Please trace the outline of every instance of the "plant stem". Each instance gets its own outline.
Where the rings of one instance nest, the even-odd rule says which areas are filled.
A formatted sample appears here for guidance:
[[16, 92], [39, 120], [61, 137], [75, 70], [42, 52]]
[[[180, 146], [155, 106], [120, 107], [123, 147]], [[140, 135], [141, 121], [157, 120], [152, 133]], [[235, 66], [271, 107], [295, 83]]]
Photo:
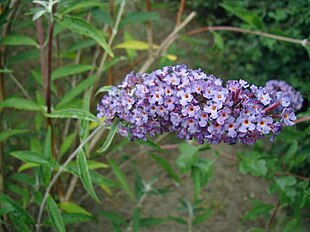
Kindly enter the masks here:
[[[148, 47], [148, 56], [149, 58], [153, 56], [153, 34], [152, 25], [151, 21], [148, 21], [145, 23], [147, 35]], [[151, 12], [152, 4], [150, 0], [147, 0], [146, 3], [146, 10], [149, 12]]]
[[273, 224], [275, 220], [276, 216], [277, 213], [280, 206], [280, 202], [278, 202], [268, 223], [266, 231], [269, 232], [271, 228], [271, 227]]
[[[38, 34], [38, 38], [40, 50], [40, 63], [42, 80], [43, 90], [43, 96], [46, 96], [46, 83], [45, 78], [47, 74], [46, 65], [45, 55], [44, 40], [44, 33], [42, 23], [42, 19], [41, 17], [37, 19], [36, 24]], [[36, 4], [37, 7], [40, 5]]]
[[44, 210], [48, 195], [51, 190], [53, 186], [56, 182], [58, 178], [65, 169], [70, 162], [75, 158], [79, 151], [81, 149], [86, 145], [89, 140], [93, 138], [96, 133], [102, 129], [102, 128], [106, 125], [102, 124], [94, 130], [83, 142], [79, 145], [67, 159], [64, 163], [59, 169], [53, 177], [45, 191], [44, 195], [39, 211], [37, 219], [36, 228], [36, 232], [39, 232], [40, 230], [40, 225], [42, 217], [43, 211]]
[[202, 32], [211, 31], [230, 31], [237, 32], [241, 33], [252, 34], [268, 38], [277, 40], [282, 41], [299, 44], [304, 45], [302, 46], [310, 45], [310, 43], [307, 39], [301, 40], [283, 36], [267, 33], [261, 31], [244, 29], [236, 27], [228, 26], [206, 26], [208, 27], [204, 27], [187, 32], [187, 35], [192, 35], [197, 34]]
[[28, 93], [23, 86], [14, 75], [10, 73], [9, 75], [13, 81], [24, 95], [27, 99], [31, 99]]
[[[116, 20], [116, 21], [112, 30], [112, 33], [110, 37], [108, 42], [109, 46], [111, 46], [114, 40], [117, 33], [118, 33], [118, 29], [120, 22], [121, 18], [123, 14], [126, 2], [126, 0], [122, 0]], [[95, 73], [96, 77], [93, 87], [92, 91], [92, 95], [93, 97], [98, 86], [100, 79], [100, 75], [102, 74], [104, 67], [104, 65], [108, 55], [109, 54], [105, 51], [99, 65], [96, 74]]]
[[182, 19], [182, 17], [185, 7], [186, 0], [181, 0], [180, 3], [178, 14], [177, 13], [176, 25], [179, 25], [181, 23]]
[[182, 29], [195, 17], [196, 13], [194, 12], [191, 13], [191, 14], [187, 16], [187, 17], [181, 24], [176, 26], [172, 32], [168, 35], [154, 54], [153, 56], [148, 58], [140, 69], [138, 73], [142, 73], [146, 72], [151, 65], [155, 60], [157, 58], [161, 56], [169, 47], [175, 40], [177, 35], [181, 29]]

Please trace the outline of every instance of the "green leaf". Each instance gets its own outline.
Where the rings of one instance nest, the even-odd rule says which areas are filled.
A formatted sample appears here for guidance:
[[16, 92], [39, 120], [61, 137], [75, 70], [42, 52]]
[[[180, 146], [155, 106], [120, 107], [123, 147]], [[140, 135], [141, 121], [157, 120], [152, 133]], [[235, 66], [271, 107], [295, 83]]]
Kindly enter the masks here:
[[167, 172], [167, 174], [177, 182], [180, 183], [180, 181], [181, 181], [179, 177], [172, 166], [171, 166], [167, 160], [162, 157], [155, 154], [149, 153], [148, 155], [159, 165]]
[[84, 0], [81, 2], [76, 2], [78, 3], [70, 2], [72, 3], [67, 5], [69, 6], [65, 8], [60, 11], [62, 15], [65, 15], [74, 11], [79, 11], [86, 8], [91, 8], [96, 7], [103, 8], [107, 5], [103, 2], [101, 2], [90, 0]]
[[211, 31], [214, 37], [214, 41], [216, 46], [222, 51], [224, 50], [224, 42], [221, 36], [221, 35], [214, 31]]
[[58, 109], [62, 107], [66, 104], [70, 102], [70, 101], [74, 99], [80, 94], [87, 88], [92, 85], [93, 85], [95, 78], [95, 76], [91, 76], [83, 81], [74, 88], [63, 97], [60, 102], [56, 105], [56, 109]]
[[63, 221], [65, 225], [70, 224], [74, 224], [86, 222], [94, 220], [94, 217], [86, 214], [74, 213], [65, 213], [63, 214], [62, 215]]
[[233, 14], [244, 21], [250, 25], [254, 26], [258, 29], [262, 29], [263, 27], [263, 23], [261, 19], [252, 11], [252, 12], [246, 9], [239, 7], [235, 5], [230, 5], [222, 3], [219, 4], [227, 11]]
[[85, 120], [97, 122], [99, 122], [98, 118], [92, 114], [87, 111], [79, 109], [65, 109], [63, 110], [59, 110], [51, 112], [53, 113], [46, 114], [47, 117], [54, 118], [69, 118]]
[[[83, 141], [88, 137], [89, 133], [89, 122], [86, 120], [82, 120], [80, 121], [79, 130], [79, 135], [80, 141]], [[83, 103], [83, 109], [87, 111], [91, 110], [90, 109], [90, 100], [92, 91], [90, 90], [89, 90], [84, 94]], [[86, 151], [87, 147], [87, 145], [85, 149]], [[88, 154], [87, 155], [88, 157]]]
[[106, 211], [102, 210], [99, 211], [99, 215], [100, 215], [106, 218], [112, 222], [114, 224], [120, 225], [124, 225], [126, 224], [126, 220], [120, 215], [116, 213]]
[[96, 93], [95, 95], [99, 95], [98, 94], [103, 92], [107, 92], [111, 90], [113, 86], [107, 85], [108, 86], [104, 86], [99, 89]]
[[7, 65], [11, 66], [17, 63], [18, 63], [31, 60], [39, 59], [40, 55], [40, 53], [38, 49], [32, 49], [30, 50], [19, 52], [15, 55], [13, 56], [9, 56], [8, 59]]
[[168, 217], [167, 219], [170, 221], [176, 222], [176, 223], [184, 225], [187, 225], [187, 221], [180, 217]]
[[140, 226], [142, 227], [146, 227], [158, 225], [165, 223], [168, 220], [165, 218], [158, 218], [152, 217], [149, 217], [145, 218], [141, 218], [140, 221]]
[[35, 152], [29, 151], [15, 151], [10, 153], [10, 155], [14, 156], [16, 158], [21, 160], [25, 162], [29, 162], [37, 164], [49, 164], [49, 160], [47, 159], [41, 155]]
[[249, 173], [255, 176], [263, 176], [267, 174], [267, 170], [266, 161], [262, 159], [261, 160], [261, 155], [257, 152], [250, 152], [252, 153], [245, 154], [239, 164], [239, 168], [240, 172], [244, 174]]
[[275, 178], [275, 181], [280, 190], [286, 195], [284, 196], [286, 196], [292, 200], [296, 195], [296, 186], [295, 186], [297, 182], [295, 177], [291, 176], [285, 176], [281, 177]]
[[114, 137], [118, 130], [118, 126], [119, 124], [118, 120], [115, 120], [111, 127], [107, 137], [104, 143], [100, 149], [97, 151], [101, 153], [106, 151], [109, 147], [111, 144]]
[[61, 156], [63, 156], [71, 147], [75, 139], [76, 135], [75, 131], [74, 133], [71, 134], [66, 137], [61, 146], [60, 151]]
[[77, 163], [80, 177], [85, 189], [89, 193], [91, 197], [99, 203], [100, 203], [100, 201], [96, 194], [92, 184], [90, 175], [88, 167], [87, 162], [86, 156], [83, 150], [80, 150], [78, 153], [77, 159]]
[[120, 26], [121, 27], [128, 24], [139, 23], [143, 23], [147, 21], [154, 21], [159, 19], [159, 17], [158, 13], [152, 12], [133, 12], [135, 13], [130, 13], [121, 21]]
[[3, 207], [9, 208], [13, 208], [14, 211], [23, 222], [27, 224], [34, 224], [34, 222], [32, 218], [24, 208], [22, 207], [15, 201], [9, 197], [2, 193], [0, 193], [0, 201]]
[[133, 216], [133, 226], [132, 226], [133, 228], [133, 232], [138, 232], [139, 230], [140, 225], [141, 209], [140, 207], [139, 207], [135, 209]]
[[161, 152], [165, 152], [166, 151], [162, 148], [161, 147], [161, 146], [150, 140], [145, 141], [143, 140], [135, 140], [135, 142], [137, 142], [139, 144], [143, 145]]
[[103, 168], [103, 169], [108, 168], [108, 165], [102, 162], [97, 161], [93, 160], [87, 160], [87, 163], [89, 170], [94, 170], [98, 169]]
[[59, 203], [60, 210], [61, 209], [65, 211], [65, 212], [70, 213], [85, 214], [91, 216], [91, 213], [86, 210], [80, 206], [74, 203], [70, 202], [61, 202], [63, 203]]
[[306, 46], [308, 45], [304, 46], [303, 46], [306, 50], [310, 60], [310, 46]]
[[134, 202], [135, 197], [134, 193], [132, 191], [129, 186], [126, 178], [124, 174], [121, 170], [120, 168], [113, 159], [109, 158], [108, 157], [108, 161], [109, 165], [112, 169], [119, 182], [121, 186], [127, 193]]
[[37, 167], [40, 165], [35, 163], [25, 162], [27, 163], [23, 163], [18, 169], [18, 172], [24, 172], [22, 171], [30, 169], [36, 167]]
[[39, 46], [36, 42], [36, 41], [29, 37], [24, 35], [9, 35], [11, 36], [7, 36], [2, 39], [1, 42], [2, 45], [17, 46], [21, 45], [23, 46], [27, 45], [30, 46], [34, 46], [39, 47]]
[[282, 230], [280, 231], [283, 232], [303, 232], [306, 230], [304, 230], [301, 222], [300, 219], [296, 218], [292, 218], [294, 219], [289, 220]]
[[91, 39], [87, 39], [87, 40], [80, 41], [80, 40], [75, 43], [71, 45], [70, 46], [67, 50], [67, 52], [75, 52], [82, 49], [90, 47], [96, 45], [96, 42], [95, 41]]
[[[116, 187], [120, 187], [119, 184], [100, 174], [92, 170], [89, 171], [91, 179], [92, 182], [97, 184], [101, 186]], [[67, 166], [66, 171], [67, 171], [79, 177], [79, 171], [77, 165], [73, 165], [73, 163], [71, 163]]]
[[0, 108], [12, 108], [20, 110], [36, 111], [40, 111], [42, 110], [41, 106], [30, 100], [24, 99], [25, 98], [11, 97], [13, 98], [9, 98], [1, 102], [0, 103]]
[[20, 173], [15, 173], [11, 175], [10, 174], [9, 178], [22, 184], [25, 184], [31, 186], [35, 185], [35, 183], [36, 181], [34, 177], [26, 174]]
[[207, 211], [199, 215], [195, 215], [195, 217], [192, 223], [194, 224], [192, 225], [197, 225], [202, 223], [206, 221], [212, 214], [212, 210], [211, 209], [207, 209], [209, 210], [205, 210]]
[[181, 153], [176, 162], [178, 166], [181, 170], [183, 172], [189, 171], [191, 167], [195, 162], [197, 157], [196, 157], [200, 148], [199, 147], [199, 146], [192, 145], [188, 143], [181, 143], [179, 146], [180, 153]]
[[52, 80], [57, 80], [57, 79], [65, 77], [82, 73], [90, 70], [94, 68], [92, 65], [76, 64], [71, 64], [66, 66], [60, 67], [54, 70], [52, 74]]
[[[43, 156], [47, 159], [52, 160], [52, 131], [50, 126], [49, 125], [48, 130], [45, 139], [43, 152]], [[49, 165], [42, 165], [40, 168], [40, 176], [42, 177], [43, 183], [47, 186], [49, 183], [51, 178], [52, 172], [52, 167]]]
[[274, 208], [272, 205], [263, 203], [263, 202], [257, 200], [253, 202], [253, 208], [247, 212], [244, 216], [242, 220], [256, 220], [259, 216], [263, 216], [266, 218], [267, 218], [271, 215], [269, 215], [270, 210]]
[[7, 130], [5, 131], [0, 133], [0, 142], [12, 136], [13, 136], [24, 133], [28, 132], [28, 130]]
[[56, 203], [50, 195], [49, 195], [47, 199], [47, 209], [49, 216], [49, 217], [54, 228], [57, 232], [64, 232], [66, 231], [64, 222], [59, 209]]
[[86, 36], [87, 36], [93, 39], [112, 57], [114, 57], [114, 55], [110, 47], [104, 38], [103, 33], [102, 33], [93, 26], [86, 21], [81, 18], [68, 16], [65, 16], [60, 19], [62, 20], [57, 19], [57, 23], [58, 22], [63, 26], [71, 30], [76, 33]]

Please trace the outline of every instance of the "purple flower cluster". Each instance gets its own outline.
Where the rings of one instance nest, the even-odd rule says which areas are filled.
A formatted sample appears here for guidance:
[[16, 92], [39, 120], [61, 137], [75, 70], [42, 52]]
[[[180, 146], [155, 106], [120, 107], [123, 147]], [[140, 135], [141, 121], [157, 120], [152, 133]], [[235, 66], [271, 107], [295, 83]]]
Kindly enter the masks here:
[[173, 131], [177, 132], [179, 138], [188, 140], [197, 139], [200, 144], [205, 142], [216, 143], [224, 142], [232, 144], [238, 142], [252, 145], [257, 140], [270, 133], [274, 135], [280, 132], [284, 124], [291, 126], [296, 118], [293, 110], [290, 106], [290, 99], [282, 92], [273, 93], [270, 89], [249, 84], [243, 80], [229, 80], [224, 87], [222, 80], [211, 75], [207, 75], [199, 69], [195, 70], [189, 69], [183, 64], [156, 70], [149, 74], [136, 74], [132, 72], [126, 76], [122, 84], [117, 87], [113, 87], [97, 107], [99, 118], [105, 117], [105, 122], [111, 124], [116, 117], [120, 120], [119, 129], [119, 134], [133, 138], [146, 139], [146, 137]]
[[288, 99], [290, 100], [290, 104], [288, 106], [294, 108], [292, 109], [297, 110], [301, 109], [303, 102], [303, 98], [300, 92], [297, 91], [291, 86], [284, 81], [273, 80], [269, 80], [271, 81], [266, 82], [265, 88], [269, 91], [269, 93], [272, 97], [276, 97], [277, 94], [283, 94], [282, 99]]

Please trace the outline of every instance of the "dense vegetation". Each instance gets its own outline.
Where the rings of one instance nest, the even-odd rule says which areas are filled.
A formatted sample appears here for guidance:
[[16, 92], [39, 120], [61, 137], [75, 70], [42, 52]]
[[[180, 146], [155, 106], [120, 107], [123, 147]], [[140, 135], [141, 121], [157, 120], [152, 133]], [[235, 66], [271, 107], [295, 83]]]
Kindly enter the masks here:
[[[220, 156], [231, 160], [242, 174], [265, 180], [270, 187], [265, 191], [273, 195], [274, 202], [265, 202], [260, 199], [253, 199], [251, 209], [243, 215], [238, 228], [229, 228], [233, 231], [306, 231], [309, 226], [310, 192], [309, 100], [310, 96], [310, 41], [310, 6], [308, 0], [284, 1], [191, 1], [61, 0], [34, 1], [28, 0], [0, 0], [0, 147], [0, 231], [86, 231], [88, 226], [104, 220], [108, 223], [97, 231], [159, 231], [167, 225], [181, 225], [184, 231], [193, 231], [208, 222], [212, 224], [212, 218], [217, 212], [208, 201], [208, 196], [205, 192], [211, 179], [217, 179], [214, 170]], [[259, 86], [264, 86], [268, 80], [283, 80], [301, 93], [304, 99], [302, 107], [295, 112], [297, 119], [293, 127], [284, 127], [273, 142], [269, 142], [270, 136], [262, 137], [251, 146], [234, 144], [236, 152], [227, 155], [221, 144], [211, 145], [212, 139], [200, 146], [199, 135], [190, 141], [177, 138], [174, 133], [165, 133], [152, 138], [130, 140], [118, 135], [118, 120], [108, 125], [103, 120], [95, 116], [98, 112], [97, 105], [113, 85], [119, 85], [130, 71], [145, 73], [177, 64], [184, 64], [193, 69], [202, 68], [204, 72], [211, 73], [225, 81], [242, 79]], [[177, 207], [179, 214], [150, 217], [142, 205], [152, 196], [168, 199], [167, 195], [179, 192], [187, 175], [191, 178], [193, 185], [192, 196], [180, 199]], [[157, 173], [164, 173], [170, 181], [168, 185], [160, 182], [158, 175], [145, 180], [144, 173], [155, 168]], [[150, 166], [139, 169], [135, 162], [144, 155]], [[122, 208], [118, 211], [114, 210], [119, 192], [127, 195], [121, 201]], [[100, 106], [102, 110], [114, 108], [106, 102]], [[132, 167], [132, 174], [125, 170], [128, 166]], [[83, 204], [87, 199], [92, 205]], [[166, 204], [164, 199], [157, 204]]]

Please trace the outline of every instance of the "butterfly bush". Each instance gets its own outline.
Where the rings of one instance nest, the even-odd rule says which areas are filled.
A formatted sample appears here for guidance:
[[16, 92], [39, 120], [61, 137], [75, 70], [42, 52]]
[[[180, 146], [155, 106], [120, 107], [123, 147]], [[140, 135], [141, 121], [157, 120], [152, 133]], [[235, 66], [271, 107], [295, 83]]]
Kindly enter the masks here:
[[[254, 85], [249, 85], [245, 80], [229, 80], [224, 85], [222, 80], [212, 75], [208, 75], [200, 69], [193, 70], [184, 65], [175, 65], [156, 70], [149, 74], [141, 74], [132, 72], [126, 76], [121, 85], [112, 88], [97, 107], [99, 119], [104, 117], [107, 124], [111, 125], [115, 119], [120, 120], [118, 133], [133, 139], [143, 139], [167, 132], [176, 132], [179, 138], [188, 140], [195, 139], [200, 143], [218, 143], [223, 142], [231, 144], [238, 142], [252, 145], [257, 140], [268, 134], [272, 134], [271, 139], [282, 130], [283, 125], [292, 126], [296, 118], [293, 108], [298, 109], [301, 104], [300, 95], [284, 83], [275, 81], [268, 82], [266, 87], [258, 87]], [[284, 85], [290, 91], [280, 91]]]

